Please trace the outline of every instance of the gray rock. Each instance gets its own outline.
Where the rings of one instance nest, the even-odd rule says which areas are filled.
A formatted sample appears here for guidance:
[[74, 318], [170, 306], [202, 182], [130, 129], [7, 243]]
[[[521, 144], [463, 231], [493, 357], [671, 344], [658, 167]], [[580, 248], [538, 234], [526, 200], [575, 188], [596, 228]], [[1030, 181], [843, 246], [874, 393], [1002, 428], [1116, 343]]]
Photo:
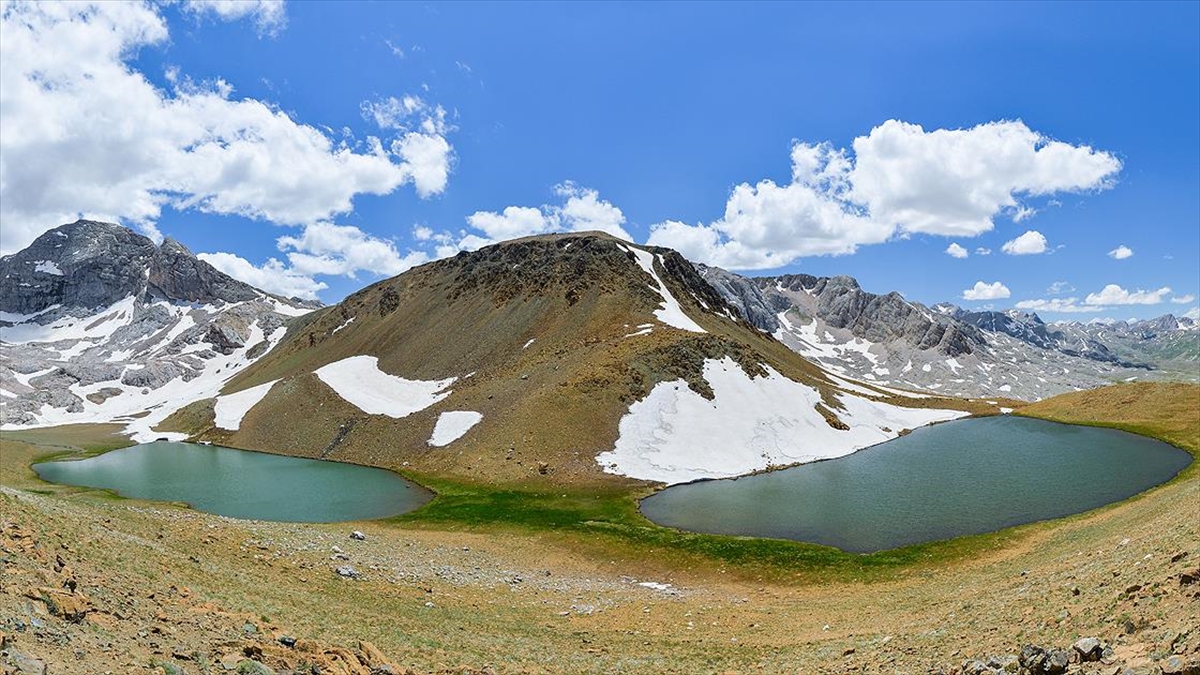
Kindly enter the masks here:
[[183, 371], [179, 366], [171, 362], [161, 361], [149, 361], [143, 368], [126, 370], [120, 381], [128, 386], [156, 389], [182, 375]]
[[42, 661], [36, 658], [14, 651], [9, 651], [7, 660], [16, 668], [16, 673], [23, 675], [46, 675], [46, 664]]
[[1078, 640], [1072, 645], [1073, 650], [1078, 654], [1081, 661], [1086, 662], [1096, 661], [1100, 659], [1103, 648], [1100, 640], [1094, 637], [1086, 637]]
[[1070, 653], [1065, 650], [1051, 650], [1047, 656], [1044, 667], [1044, 671], [1049, 675], [1058, 675], [1067, 671], [1070, 664]]
[[1163, 660], [1158, 664], [1163, 674], [1164, 675], [1195, 675], [1200, 673], [1200, 664], [1194, 663], [1189, 664], [1180, 656], [1176, 655], [1172, 655]]
[[338, 566], [335, 571], [340, 577], [355, 579], [360, 577], [360, 575], [353, 566], [347, 565]]

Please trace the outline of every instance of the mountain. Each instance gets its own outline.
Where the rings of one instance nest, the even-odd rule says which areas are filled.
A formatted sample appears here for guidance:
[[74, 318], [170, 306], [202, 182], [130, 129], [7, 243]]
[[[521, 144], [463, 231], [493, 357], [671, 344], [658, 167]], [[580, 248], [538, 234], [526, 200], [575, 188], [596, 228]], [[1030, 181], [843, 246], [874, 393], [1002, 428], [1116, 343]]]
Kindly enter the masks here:
[[1191, 331], [1191, 320], [1165, 319], [1136, 328], [1121, 325], [1045, 324], [1037, 315], [1019, 312], [967, 311], [946, 302], [929, 308], [895, 293], [880, 295], [864, 291], [854, 279], [845, 276], [817, 277], [805, 274], [749, 278], [704, 265], [696, 265], [698, 272], [755, 327], [771, 334], [797, 352], [837, 374], [873, 382], [968, 397], [1008, 396], [1033, 401], [1064, 392], [1095, 387], [1117, 380], [1160, 377], [1197, 379], [1195, 367], [1180, 367], [1196, 361], [1199, 332]]
[[195, 257], [185, 246], [169, 238], [160, 245], [120, 225], [82, 220], [45, 232], [26, 249], [0, 259], [0, 422], [8, 426], [104, 421], [124, 421], [138, 440], [153, 438], [151, 427], [194, 398], [214, 395], [231, 377], [282, 339], [287, 321], [314, 309], [305, 303], [272, 296], [230, 277]]
[[296, 323], [283, 342], [232, 380], [218, 397], [198, 401], [170, 417], [163, 426], [222, 445], [400, 468], [414, 472], [495, 483], [606, 484], [643, 480], [676, 483], [704, 477], [737, 475], [773, 466], [836, 456], [886, 440], [921, 425], [996, 407], [876, 388], [831, 375], [748, 323], [683, 257], [669, 249], [635, 245], [597, 232], [521, 238], [433, 262], [371, 286]]

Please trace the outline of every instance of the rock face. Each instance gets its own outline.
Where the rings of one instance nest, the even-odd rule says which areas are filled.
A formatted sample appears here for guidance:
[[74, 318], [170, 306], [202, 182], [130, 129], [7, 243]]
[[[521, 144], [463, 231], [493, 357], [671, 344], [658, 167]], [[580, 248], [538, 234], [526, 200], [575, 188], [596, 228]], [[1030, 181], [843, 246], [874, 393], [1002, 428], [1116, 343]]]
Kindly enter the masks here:
[[200, 260], [179, 242], [168, 239], [161, 246], [119, 225], [83, 220], [50, 230], [20, 252], [0, 259], [0, 395], [4, 400], [0, 423], [7, 425], [104, 421], [157, 409], [139, 425], [143, 434], [163, 413], [186, 403], [177, 389], [196, 399], [216, 393], [220, 386], [283, 337], [281, 329], [290, 317], [310, 311], [304, 304], [272, 296], [232, 278]]

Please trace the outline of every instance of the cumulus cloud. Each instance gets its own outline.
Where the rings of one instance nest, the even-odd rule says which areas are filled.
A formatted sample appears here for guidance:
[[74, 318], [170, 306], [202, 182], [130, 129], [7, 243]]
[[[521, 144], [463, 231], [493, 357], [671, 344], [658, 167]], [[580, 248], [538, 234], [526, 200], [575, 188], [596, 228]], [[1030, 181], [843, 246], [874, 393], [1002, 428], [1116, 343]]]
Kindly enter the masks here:
[[957, 243], [951, 243], [944, 252], [952, 257], [962, 259], [968, 257], [969, 253], [968, 251]]
[[556, 223], [545, 215], [541, 209], [534, 207], [508, 206], [501, 213], [478, 211], [467, 217], [467, 222], [469, 226], [482, 232], [485, 237], [492, 241], [499, 241], [548, 232], [553, 229]]
[[353, 278], [361, 271], [381, 276], [393, 276], [427, 261], [429, 256], [422, 252], [411, 252], [401, 255], [393, 242], [372, 236], [355, 227], [323, 223], [318, 223], [304, 228], [301, 236], [281, 236], [277, 241], [277, 246], [281, 252], [285, 252], [294, 270], [304, 274], [344, 275]]
[[556, 232], [600, 231], [628, 241], [634, 240], [624, 227], [626, 218], [620, 209], [608, 201], [601, 199], [597, 190], [581, 186], [572, 181], [566, 181], [554, 187], [554, 194], [562, 200], [560, 204], [537, 207], [508, 206], [502, 212], [478, 211], [465, 218], [472, 231], [461, 231], [456, 234], [445, 232], [430, 237], [438, 242], [437, 255], [442, 258], [462, 250], [472, 250], [501, 241], [526, 236]]
[[1084, 302], [1088, 305], [1097, 306], [1128, 305], [1150, 305], [1161, 304], [1171, 291], [1170, 287], [1165, 287], [1152, 291], [1137, 290], [1130, 292], [1115, 284], [1108, 284], [1100, 292], [1087, 295]]
[[327, 288], [327, 284], [316, 281], [310, 276], [302, 274], [288, 267], [278, 259], [270, 258], [260, 267], [237, 255], [226, 252], [197, 254], [199, 258], [232, 277], [265, 291], [286, 297], [298, 297], [304, 299], [316, 299], [319, 291]]
[[374, 276], [393, 276], [429, 260], [427, 253], [416, 251], [401, 254], [393, 242], [372, 236], [355, 227], [325, 223], [317, 223], [305, 227], [299, 236], [285, 235], [277, 239], [277, 248], [287, 258], [287, 264], [274, 257], [257, 266], [240, 256], [227, 252], [201, 253], [198, 257], [233, 277], [267, 291], [282, 295], [313, 299], [319, 291], [328, 287], [326, 283], [315, 280], [316, 275], [355, 277], [362, 271]]
[[982, 281], [977, 281], [973, 288], [962, 291], [962, 299], [973, 301], [991, 300], [1008, 298], [1011, 296], [1011, 292], [1005, 285], [998, 281], [989, 284]]
[[1048, 243], [1046, 238], [1038, 231], [1031, 230], [1024, 233], [1016, 238], [1005, 243], [1002, 247], [1002, 252], [1012, 255], [1023, 255], [1040, 254], [1045, 253], [1048, 249]]
[[1174, 304], [1188, 304], [1192, 302], [1197, 298], [1192, 294], [1187, 294], [1182, 296], [1176, 296], [1171, 298], [1171, 302]]
[[1078, 298], [1074, 297], [1067, 298], [1038, 299], [1018, 301], [1015, 305], [1018, 309], [1033, 311], [1069, 313], [1084, 313], [1101, 311], [1106, 308], [1098, 307], [1082, 306], [1078, 304]]
[[[1155, 305], [1165, 302], [1172, 289], [1165, 287], [1151, 291], [1138, 290], [1128, 291], [1115, 284], [1108, 284], [1099, 292], [1089, 294], [1081, 301], [1076, 297], [1025, 300], [1017, 302], [1015, 306], [1020, 309], [1053, 312], [1084, 313], [1103, 311], [1115, 306], [1146, 305]], [[1064, 282], [1054, 282], [1047, 293], [1053, 293], [1062, 286], [1068, 292], [1075, 289]], [[1189, 295], [1171, 299], [1185, 305], [1195, 299]]]
[[185, 11], [198, 16], [211, 15], [221, 20], [228, 21], [252, 17], [261, 35], [276, 35], [286, 26], [285, 0], [185, 0], [183, 6]]
[[921, 126], [890, 120], [853, 142], [856, 158], [851, 180], [857, 201], [867, 205], [874, 218], [895, 223], [905, 231], [949, 235], [976, 235], [993, 229], [993, 217], [1004, 209], [1020, 209], [1019, 197], [1105, 188], [1121, 167], [1120, 161], [1108, 153], [1055, 141], [1033, 131], [1020, 121], [991, 122], [967, 129], [925, 131]]
[[626, 219], [621, 209], [600, 198], [597, 190], [582, 187], [571, 181], [567, 181], [555, 187], [555, 193], [566, 201], [558, 209], [550, 208], [551, 218], [558, 220], [564, 228], [574, 231], [600, 231], [631, 242], [633, 237], [623, 228]]
[[1116, 248], [1106, 254], [1110, 257], [1117, 260], [1121, 260], [1126, 259], [1134, 255], [1134, 253], [1131, 249], [1124, 245], [1120, 245]]
[[[0, 252], [22, 248], [43, 231], [83, 216], [129, 223], [151, 232], [164, 205], [219, 214], [233, 214], [289, 225], [314, 224], [351, 210], [356, 194], [386, 194], [410, 182], [423, 197], [444, 190], [450, 150], [435, 109], [388, 145], [376, 138], [351, 146], [263, 101], [234, 98], [232, 86], [221, 80], [197, 83], [177, 71], [169, 71], [170, 91], [157, 88], [129, 63], [138, 48], [165, 44], [171, 36], [157, 6], [143, 3], [4, 3], [0, 8], [0, 120], [5, 132], [0, 138]], [[228, 18], [253, 16], [259, 22], [270, 20], [275, 3], [199, 3], [192, 11]]]
[[996, 216], [1008, 212], [1016, 222], [1032, 217], [1036, 211], [1020, 201], [1065, 192], [1100, 190], [1110, 187], [1122, 165], [1114, 155], [1085, 146], [1075, 146], [1050, 139], [1018, 121], [991, 122], [967, 129], [926, 131], [918, 125], [890, 120], [854, 140], [852, 153], [827, 144], [794, 143], [791, 150], [792, 174], [789, 184], [780, 185], [770, 179], [734, 186], [721, 219], [708, 223], [688, 224], [670, 220], [653, 226], [648, 243], [675, 247], [686, 255], [707, 263], [740, 269], [759, 269], [782, 266], [804, 256], [849, 254], [861, 246], [915, 233], [948, 236], [975, 236], [993, 229]]
[[989, 255], [993, 252], [990, 248], [982, 247], [977, 247], [974, 254], [981, 256], [985, 256]]
[[1200, 322], [1200, 307], [1194, 307], [1182, 315], [1183, 317], [1191, 319], [1194, 321]]
[[1066, 281], [1055, 281], [1047, 288], [1046, 293], [1052, 295], [1058, 295], [1072, 292], [1076, 290], [1076, 289], [1073, 285]]

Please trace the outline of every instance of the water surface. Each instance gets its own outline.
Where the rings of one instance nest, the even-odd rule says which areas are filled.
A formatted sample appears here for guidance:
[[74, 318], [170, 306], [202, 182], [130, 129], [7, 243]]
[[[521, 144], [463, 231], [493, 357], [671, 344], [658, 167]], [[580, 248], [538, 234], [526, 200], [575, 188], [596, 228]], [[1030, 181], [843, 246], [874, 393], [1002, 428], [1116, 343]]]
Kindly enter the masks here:
[[126, 497], [186, 503], [201, 511], [238, 518], [300, 522], [336, 522], [388, 517], [416, 509], [431, 500], [432, 493], [394, 473], [381, 469], [327, 461], [280, 456], [213, 446], [168, 442], [155, 442], [121, 449], [83, 460], [49, 462], [32, 466], [39, 476], [49, 482], [113, 490]]
[[1074, 514], [1120, 500], [1167, 481], [1190, 463], [1190, 454], [1160, 441], [1116, 430], [1069, 425], [1019, 417], [1001, 416], [957, 421], [918, 429], [906, 436], [845, 457], [742, 478], [698, 482], [671, 487], [642, 501], [641, 510], [653, 522], [692, 531], [780, 538], [824, 544], [852, 552], [870, 552], [968, 534], [988, 532], [1015, 525]]

